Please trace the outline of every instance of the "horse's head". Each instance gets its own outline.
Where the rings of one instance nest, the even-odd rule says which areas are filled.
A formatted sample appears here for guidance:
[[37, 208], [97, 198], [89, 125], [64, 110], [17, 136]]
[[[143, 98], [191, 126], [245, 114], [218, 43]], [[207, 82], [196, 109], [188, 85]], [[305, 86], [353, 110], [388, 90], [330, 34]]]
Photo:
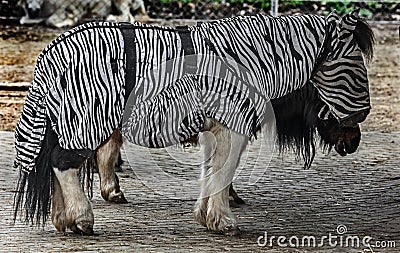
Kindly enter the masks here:
[[[335, 12], [331, 13], [326, 20], [326, 32], [324, 42], [317, 64], [315, 73], [311, 81], [317, 89], [321, 99], [325, 104], [319, 110], [318, 115], [320, 119], [327, 120], [319, 128], [322, 133], [327, 136], [337, 134], [325, 134], [331, 130], [338, 134], [338, 129], [347, 129], [358, 128], [357, 124], [364, 121], [370, 110], [370, 102], [367, 72], [363, 58], [372, 59], [374, 38], [372, 31], [368, 25], [358, 17], [358, 10], [346, 15], [340, 19]], [[331, 118], [337, 119], [337, 126], [333, 126], [336, 124]], [[324, 129], [324, 125], [328, 126], [329, 130]]]
[[352, 123], [360, 121], [356, 113], [356, 118], [348, 118], [347, 125], [340, 123], [331, 114], [328, 119], [318, 118], [318, 113], [326, 104], [322, 101], [318, 91], [313, 85], [309, 83], [302, 88], [291, 93], [285, 96], [271, 101], [274, 109], [278, 136], [278, 142], [281, 152], [287, 149], [291, 149], [304, 159], [304, 166], [309, 167], [314, 159], [315, 153], [315, 136], [316, 130], [321, 139], [321, 145], [330, 151], [332, 147], [342, 156], [353, 153], [357, 150], [361, 139], [361, 131], [358, 123]]
[[44, 0], [27, 0], [25, 1], [25, 5], [24, 7], [30, 19], [38, 18], [41, 11]]

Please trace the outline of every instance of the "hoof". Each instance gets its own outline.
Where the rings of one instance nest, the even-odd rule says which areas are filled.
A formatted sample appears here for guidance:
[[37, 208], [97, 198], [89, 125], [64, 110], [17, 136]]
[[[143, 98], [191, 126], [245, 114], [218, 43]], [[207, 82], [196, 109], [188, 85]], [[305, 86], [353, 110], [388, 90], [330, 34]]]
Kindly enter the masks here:
[[94, 233], [93, 229], [93, 225], [86, 222], [80, 222], [77, 224], [75, 224], [70, 228], [74, 233], [82, 235], [93, 235]]
[[67, 224], [65, 224], [65, 214], [64, 217], [63, 215], [61, 219], [59, 216], [55, 217], [52, 217], [52, 222], [55, 227], [56, 228], [58, 232], [65, 232], [67, 227]]
[[115, 168], [115, 172], [123, 172], [123, 170], [121, 166], [116, 166]]
[[195, 209], [193, 213], [195, 220], [201, 225], [205, 227], [207, 227], [206, 216], [206, 215], [205, 211], [198, 208], [199, 209]]
[[229, 202], [229, 206], [232, 208], [239, 208], [244, 205], [245, 205], [244, 200], [243, 203], [240, 204], [238, 203], [234, 200], [230, 199]]
[[234, 202], [239, 205], [244, 205], [245, 203], [245, 202], [242, 198], [238, 197], [234, 199]]
[[104, 200], [106, 200], [106, 201], [118, 204], [123, 204], [128, 203], [128, 202], [124, 196], [123, 192], [120, 191], [116, 192], [115, 191], [115, 190], [111, 192], [103, 191], [102, 190], [101, 194]]
[[198, 199], [196, 203], [193, 212], [194, 219], [201, 225], [205, 227], [207, 227], [206, 214], [207, 203], [208, 199]]
[[240, 229], [236, 226], [234, 227], [228, 227], [223, 230], [222, 233], [227, 236], [236, 236], [241, 235], [241, 233]]
[[125, 195], [121, 192], [120, 192], [121, 194], [111, 197], [110, 202], [118, 204], [123, 204], [128, 203], [128, 202], [124, 196]]

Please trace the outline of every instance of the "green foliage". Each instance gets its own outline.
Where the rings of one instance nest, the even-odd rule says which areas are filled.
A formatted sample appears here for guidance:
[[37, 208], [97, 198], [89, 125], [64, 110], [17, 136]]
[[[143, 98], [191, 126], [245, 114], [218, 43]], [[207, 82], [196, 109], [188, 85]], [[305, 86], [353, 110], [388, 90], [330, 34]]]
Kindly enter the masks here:
[[[244, 3], [253, 4], [260, 3], [263, 8], [265, 7], [269, 7], [270, 5], [271, 0], [225, 0], [225, 2], [234, 3]], [[168, 3], [177, 2], [177, 0], [158, 0], [162, 3]], [[186, 3], [195, 2], [199, 0], [178, 0], [178, 2]], [[294, 1], [289, 1], [297, 4], [303, 2], [300, 0], [296, 0]], [[222, 0], [212, 0], [212, 2], [215, 2], [220, 3], [224, 1]]]
[[371, 18], [373, 16], [373, 12], [370, 10], [362, 8], [363, 9], [360, 9], [359, 15], [363, 17]]
[[266, 9], [270, 7], [271, 3], [271, 0], [228, 0], [228, 2], [233, 3], [243, 3], [256, 4], [260, 4], [262, 9]]
[[333, 1], [326, 1], [326, 5], [327, 3], [330, 7], [331, 5], [331, 10], [335, 10], [339, 13], [337, 14], [345, 14], [349, 13], [354, 10], [354, 9], [351, 3], [353, 2], [349, 1], [339, 1], [341, 2]]
[[303, 5], [303, 2], [305, 1], [299, 0], [293, 0], [289, 1], [282, 1], [282, 3], [283, 3], [287, 6], [296, 6]]
[[[329, 14], [332, 10], [336, 10], [340, 16], [349, 13], [354, 10], [357, 3], [353, 1], [345, 0], [327, 0], [321, 2], [329, 7], [322, 13], [326, 15]], [[271, 6], [271, 0], [212, 0], [210, 1], [219, 3], [224, 2], [228, 2], [232, 4], [241, 4], [245, 3], [252, 4], [257, 4], [262, 7], [260, 8], [268, 11]], [[382, 4], [382, 1], [371, 1], [366, 3], [366, 8], [360, 8], [360, 16], [370, 18], [373, 16], [373, 12], [370, 10], [374, 10], [380, 8]], [[279, 0], [280, 6], [290, 7], [299, 7], [307, 3], [310, 3], [310, 1], [296, 0]], [[187, 3], [199, 1], [200, 0], [178, 0], [180, 2]], [[177, 0], [158, 0], [164, 3], [169, 3], [176, 2]], [[383, 2], [394, 2], [396, 1], [390, 0], [383, 0]]]
[[[326, 1], [326, 5], [327, 3], [331, 7], [331, 11], [335, 9], [340, 15], [346, 14], [351, 12], [356, 9], [355, 8], [355, 3], [351, 1], [339, 1], [341, 2], [333, 1]], [[365, 8], [361, 8], [358, 15], [369, 18], [373, 16], [373, 12], [370, 10]], [[368, 2], [367, 5], [373, 9], [375, 9], [379, 7], [380, 3], [378, 2]]]

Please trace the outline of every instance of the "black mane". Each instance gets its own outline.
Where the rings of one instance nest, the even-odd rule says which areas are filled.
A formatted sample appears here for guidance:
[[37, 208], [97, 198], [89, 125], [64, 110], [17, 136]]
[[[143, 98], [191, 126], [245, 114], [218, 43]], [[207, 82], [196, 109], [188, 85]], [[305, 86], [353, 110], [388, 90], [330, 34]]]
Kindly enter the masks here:
[[373, 49], [375, 42], [375, 38], [372, 30], [368, 23], [363, 19], [359, 18], [354, 32], [354, 36], [360, 48], [365, 56], [366, 56], [367, 60], [371, 60], [373, 57]]
[[275, 115], [277, 128], [279, 149], [280, 153], [290, 150], [294, 151], [298, 157], [302, 156], [305, 168], [309, 168], [315, 156], [315, 143], [316, 125], [318, 118], [317, 114], [323, 103], [319, 98], [317, 90], [312, 84], [308, 83], [303, 87], [287, 95], [280, 98], [271, 100]]

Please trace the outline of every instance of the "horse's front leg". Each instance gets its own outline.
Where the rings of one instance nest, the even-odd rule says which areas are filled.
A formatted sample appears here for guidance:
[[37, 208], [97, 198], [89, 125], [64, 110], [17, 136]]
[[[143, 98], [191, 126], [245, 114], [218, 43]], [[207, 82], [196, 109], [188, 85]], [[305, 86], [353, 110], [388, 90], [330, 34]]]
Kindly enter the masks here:
[[115, 165], [118, 159], [121, 146], [122, 146], [122, 136], [119, 130], [115, 130], [114, 132], [106, 142], [98, 148], [97, 155], [97, 166], [99, 170], [101, 195], [104, 199], [111, 202], [118, 203], [127, 203], [123, 193], [120, 189], [119, 181], [117, 176], [115, 173]]
[[207, 186], [208, 185], [209, 177], [208, 173], [212, 172], [212, 162], [216, 147], [216, 142], [215, 137], [212, 133], [207, 131], [208, 132], [199, 133], [198, 142], [200, 144], [203, 162], [201, 166], [201, 173], [200, 180], [201, 184], [200, 195], [195, 205], [194, 210], [194, 219], [202, 225], [207, 227], [206, 217], [207, 215], [207, 206], [208, 202], [209, 194]]
[[[206, 226], [209, 230], [216, 231], [221, 231], [229, 235], [235, 235], [240, 233], [238, 228], [236, 219], [229, 206], [229, 188], [234, 176], [240, 157], [248, 142], [248, 137], [232, 132], [218, 123], [210, 129], [215, 137], [215, 148], [211, 163], [206, 163], [202, 172], [202, 184], [201, 195], [196, 204], [194, 212], [196, 220], [201, 224]], [[203, 150], [213, 150], [213, 145], [209, 137], [200, 141], [200, 144], [206, 146]], [[203, 136], [208, 133], [203, 133]]]
[[51, 156], [54, 175], [54, 190], [52, 206], [52, 221], [57, 230], [63, 232], [68, 228], [76, 233], [89, 235], [93, 234], [94, 215], [90, 203], [85, 194], [81, 185], [78, 175], [79, 169], [87, 158], [81, 156], [71, 150], [65, 150], [57, 146], [52, 152]]

